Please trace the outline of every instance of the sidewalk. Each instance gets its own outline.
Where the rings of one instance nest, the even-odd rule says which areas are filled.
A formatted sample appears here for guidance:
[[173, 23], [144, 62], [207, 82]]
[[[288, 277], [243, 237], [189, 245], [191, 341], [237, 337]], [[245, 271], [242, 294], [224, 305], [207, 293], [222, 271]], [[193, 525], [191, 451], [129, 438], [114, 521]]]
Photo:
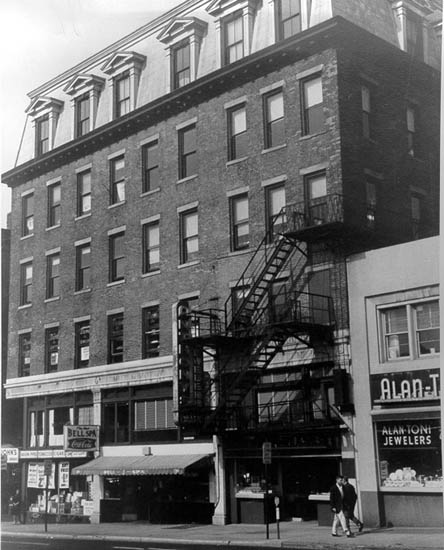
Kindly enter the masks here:
[[43, 524], [14, 525], [10, 523], [2, 522], [1, 527], [2, 534], [28, 536], [43, 538], [49, 536], [73, 537], [80, 538], [86, 537], [109, 538], [116, 540], [160, 541], [191, 542], [194, 547], [212, 542], [253, 546], [263, 546], [319, 550], [341, 548], [345, 547], [354, 548], [412, 550], [444, 549], [444, 527], [428, 528], [400, 527], [373, 529], [364, 528], [363, 533], [356, 533], [355, 538], [332, 538], [330, 527], [319, 527], [316, 522], [284, 522], [280, 524], [280, 540], [276, 540], [276, 524], [270, 524], [270, 539], [266, 541], [266, 529], [264, 525], [238, 524], [222, 526], [206, 525], [156, 525], [145, 522], [91, 524], [48, 524], [48, 531], [45, 535]]

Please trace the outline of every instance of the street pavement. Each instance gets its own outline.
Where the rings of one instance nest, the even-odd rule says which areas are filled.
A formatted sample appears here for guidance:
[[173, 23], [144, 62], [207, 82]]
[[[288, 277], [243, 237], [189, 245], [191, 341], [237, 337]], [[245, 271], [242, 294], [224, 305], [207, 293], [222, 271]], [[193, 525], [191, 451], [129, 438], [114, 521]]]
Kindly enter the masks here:
[[163, 545], [168, 542], [177, 545], [187, 544], [193, 548], [209, 546], [231, 546], [263, 548], [272, 547], [303, 550], [316, 550], [346, 548], [362, 549], [419, 550], [435, 549], [444, 550], [444, 521], [442, 527], [428, 528], [412, 527], [366, 528], [360, 533], [355, 532], [355, 538], [348, 538], [343, 535], [338, 538], [332, 537], [330, 527], [317, 526], [317, 522], [281, 522], [280, 527], [280, 540], [277, 539], [276, 524], [270, 524], [270, 539], [266, 540], [266, 529], [264, 525], [248, 524], [235, 524], [223, 526], [189, 524], [173, 525], [158, 525], [145, 522], [88, 524], [48, 524], [48, 531], [45, 533], [43, 524], [14, 525], [9, 522], [1, 522], [2, 538], [19, 537], [23, 539], [43, 541], [45, 538], [70, 540], [77, 539], [126, 541], [130, 543], [140, 542], [153, 544], [157, 541]]

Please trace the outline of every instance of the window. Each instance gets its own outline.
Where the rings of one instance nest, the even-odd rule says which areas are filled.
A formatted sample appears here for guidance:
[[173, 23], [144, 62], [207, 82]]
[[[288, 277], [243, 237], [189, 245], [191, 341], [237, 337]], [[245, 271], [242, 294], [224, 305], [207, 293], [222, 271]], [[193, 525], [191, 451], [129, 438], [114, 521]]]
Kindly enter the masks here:
[[47, 289], [46, 298], [48, 299], [60, 296], [60, 256], [57, 252], [57, 254], [52, 254], [47, 256]]
[[30, 193], [22, 197], [22, 236], [27, 236], [33, 234], [34, 230], [34, 193]]
[[197, 259], [199, 250], [198, 233], [198, 215], [197, 210], [192, 210], [180, 214], [180, 227], [181, 249], [181, 264], [186, 263]]
[[60, 225], [61, 219], [61, 185], [62, 184], [58, 183], [53, 185], [48, 186], [48, 227]]
[[408, 107], [406, 113], [407, 135], [407, 145], [408, 155], [415, 156], [416, 149], [415, 144], [416, 146], [416, 136], [415, 131], [416, 133], [415, 122], [415, 109], [411, 107]]
[[21, 263], [20, 276], [20, 305], [26, 305], [32, 303], [32, 285], [33, 269], [32, 262], [27, 262], [22, 264]]
[[94, 407], [92, 406], [79, 406], [77, 409], [77, 423], [80, 425], [93, 425], [95, 424], [94, 419]]
[[76, 247], [76, 291], [84, 290], [90, 288], [91, 284], [91, 245], [88, 243], [83, 245]]
[[19, 369], [18, 376], [21, 377], [29, 376], [31, 369], [31, 333], [19, 334]]
[[136, 401], [134, 404], [134, 431], [146, 431], [168, 429], [174, 429], [175, 427], [173, 416], [173, 399], [158, 399], [154, 400]]
[[159, 188], [160, 179], [159, 178], [159, 144], [157, 139], [142, 147], [142, 163], [143, 167], [142, 186], [143, 184], [142, 192], [145, 193]]
[[45, 372], [48, 373], [54, 372], [58, 370], [59, 358], [59, 327], [53, 327], [45, 329], [45, 353], [46, 359]]
[[265, 148], [271, 148], [283, 144], [285, 141], [284, 114], [283, 94], [282, 91], [277, 91], [264, 97], [265, 125]]
[[304, 135], [313, 134], [320, 132], [324, 129], [323, 100], [323, 96], [322, 81], [320, 76], [302, 82], [303, 94], [303, 131]]
[[123, 361], [123, 353], [124, 349], [123, 344], [123, 328], [124, 314], [122, 313], [113, 314], [108, 317], [108, 363], [117, 363]]
[[406, 50], [410, 55], [424, 61], [424, 55], [423, 32], [422, 23], [420, 19], [413, 16], [409, 14], [405, 19], [406, 27]]
[[365, 86], [362, 86], [361, 89], [362, 113], [362, 120], [363, 136], [368, 139], [370, 138], [372, 133], [371, 128], [371, 96], [369, 88]]
[[268, 235], [270, 240], [282, 230], [282, 226], [286, 220], [286, 215], [282, 210], [285, 206], [285, 189], [284, 185], [279, 185], [266, 188], [266, 195], [265, 199], [266, 207], [266, 226]]
[[411, 359], [441, 352], [440, 351], [439, 306], [438, 300], [392, 307], [382, 310], [382, 324], [384, 348], [384, 357], [386, 361], [407, 358]]
[[368, 229], [373, 229], [375, 225], [375, 221], [377, 201], [377, 187], [376, 182], [371, 180], [366, 180], [366, 220]]
[[327, 189], [326, 176], [324, 172], [306, 176], [305, 180], [307, 197], [308, 202], [307, 207], [308, 221], [309, 225], [319, 225], [328, 221], [327, 196]]
[[276, 23], [278, 40], [282, 40], [300, 32], [301, 32], [301, 9], [300, 0], [276, 0]]
[[75, 136], [80, 137], [84, 135], [90, 131], [90, 98], [88, 93], [76, 99], [75, 104], [75, 124], [76, 122], [75, 131]]
[[224, 51], [223, 62], [225, 65], [230, 64], [244, 57], [244, 47], [243, 24], [243, 19], [242, 12], [237, 12], [231, 16], [224, 19], [222, 23], [223, 27], [223, 53]]
[[189, 297], [191, 298], [181, 299], [178, 305], [178, 310], [179, 318], [182, 317], [180, 320], [180, 331], [181, 335], [186, 335], [193, 338], [199, 336], [200, 331], [200, 327], [199, 318], [194, 315], [187, 319], [184, 319], [183, 316], [198, 310], [199, 302], [199, 297]]
[[143, 273], [146, 273], [158, 270], [160, 265], [160, 253], [159, 230], [159, 223], [157, 220], [156, 222], [148, 223], [142, 226], [143, 236], [142, 235], [143, 244]]
[[177, 46], [172, 50], [173, 60], [173, 73], [172, 77], [173, 89], [179, 88], [187, 84], [191, 81], [190, 47], [189, 42]]
[[159, 339], [160, 335], [159, 312], [159, 308], [158, 304], [153, 306], [147, 307], [142, 310], [142, 323], [143, 331], [142, 358], [159, 357]]
[[235, 160], [247, 156], [247, 133], [246, 110], [245, 104], [228, 111], [228, 160]]
[[129, 73], [125, 73], [120, 76], [116, 78], [114, 83], [115, 89], [115, 117], [119, 117], [129, 113], [130, 109], [130, 78]]
[[129, 401], [121, 401], [114, 403], [105, 403], [103, 406], [103, 418], [102, 425], [104, 428], [104, 443], [124, 443], [129, 441], [129, 420], [130, 416], [129, 411]]
[[85, 320], [75, 324], [75, 368], [84, 368], [89, 366], [90, 358], [90, 320]]
[[125, 179], [124, 175], [125, 161], [124, 156], [121, 156], [110, 160], [110, 204], [114, 204], [125, 201]]
[[125, 274], [125, 251], [124, 247], [125, 245], [124, 240], [125, 232], [121, 232], [111, 235], [109, 238], [109, 256], [110, 260], [109, 273], [109, 281], [112, 282], [124, 280]]
[[49, 132], [49, 116], [45, 116], [36, 120], [36, 156], [40, 156], [49, 151], [50, 147]]
[[231, 226], [231, 249], [234, 251], [248, 248], [249, 244], [249, 212], [248, 195], [246, 194], [231, 197], [230, 202]]
[[30, 438], [29, 443], [30, 447], [44, 447], [44, 437], [45, 415], [45, 411], [41, 410], [30, 412]]
[[196, 125], [194, 124], [178, 131], [179, 145], [179, 180], [188, 177], [197, 173], [197, 164], [196, 141]]
[[91, 210], [91, 173], [90, 170], [77, 174], [77, 216], [82, 216], [88, 214]]
[[61, 446], [64, 442], [64, 437], [63, 433], [65, 424], [72, 424], [73, 422], [74, 409], [71, 407], [60, 407], [48, 410], [48, 425], [48, 446]]
[[423, 229], [424, 216], [423, 212], [424, 208], [423, 197], [416, 195], [411, 195], [411, 207], [412, 227], [413, 239], [420, 239], [423, 235]]

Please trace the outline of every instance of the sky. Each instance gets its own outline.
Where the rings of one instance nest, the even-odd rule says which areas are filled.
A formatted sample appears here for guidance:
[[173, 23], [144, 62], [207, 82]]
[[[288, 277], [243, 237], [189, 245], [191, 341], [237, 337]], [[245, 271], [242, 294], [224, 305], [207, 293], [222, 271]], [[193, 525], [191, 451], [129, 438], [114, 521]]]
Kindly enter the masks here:
[[[0, 45], [2, 53], [0, 64], [0, 174], [14, 167], [26, 116], [24, 111], [30, 105], [27, 93], [100, 50], [140, 27], [180, 3], [180, 0], [0, 0]], [[9, 209], [10, 196], [9, 189], [2, 183], [1, 188], [1, 227], [6, 227], [6, 214]]]

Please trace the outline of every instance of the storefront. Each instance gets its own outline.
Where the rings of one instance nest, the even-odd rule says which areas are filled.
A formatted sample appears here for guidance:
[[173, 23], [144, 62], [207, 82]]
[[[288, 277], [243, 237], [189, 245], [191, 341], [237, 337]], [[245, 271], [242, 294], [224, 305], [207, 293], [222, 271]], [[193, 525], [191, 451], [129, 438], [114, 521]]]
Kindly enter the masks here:
[[215, 496], [213, 462], [212, 457], [207, 454], [147, 455], [143, 456], [102, 456], [79, 467], [73, 469], [72, 474], [90, 479], [99, 477], [100, 494], [95, 495], [99, 500], [100, 522], [110, 522], [144, 520], [153, 523], [210, 523], [214, 510]]
[[443, 484], [441, 438], [441, 427], [439, 407], [439, 369], [425, 369], [406, 372], [399, 372], [382, 375], [372, 375], [371, 381], [373, 405], [375, 443], [378, 468], [378, 482], [386, 522], [396, 525], [439, 525], [442, 520], [442, 498]]

